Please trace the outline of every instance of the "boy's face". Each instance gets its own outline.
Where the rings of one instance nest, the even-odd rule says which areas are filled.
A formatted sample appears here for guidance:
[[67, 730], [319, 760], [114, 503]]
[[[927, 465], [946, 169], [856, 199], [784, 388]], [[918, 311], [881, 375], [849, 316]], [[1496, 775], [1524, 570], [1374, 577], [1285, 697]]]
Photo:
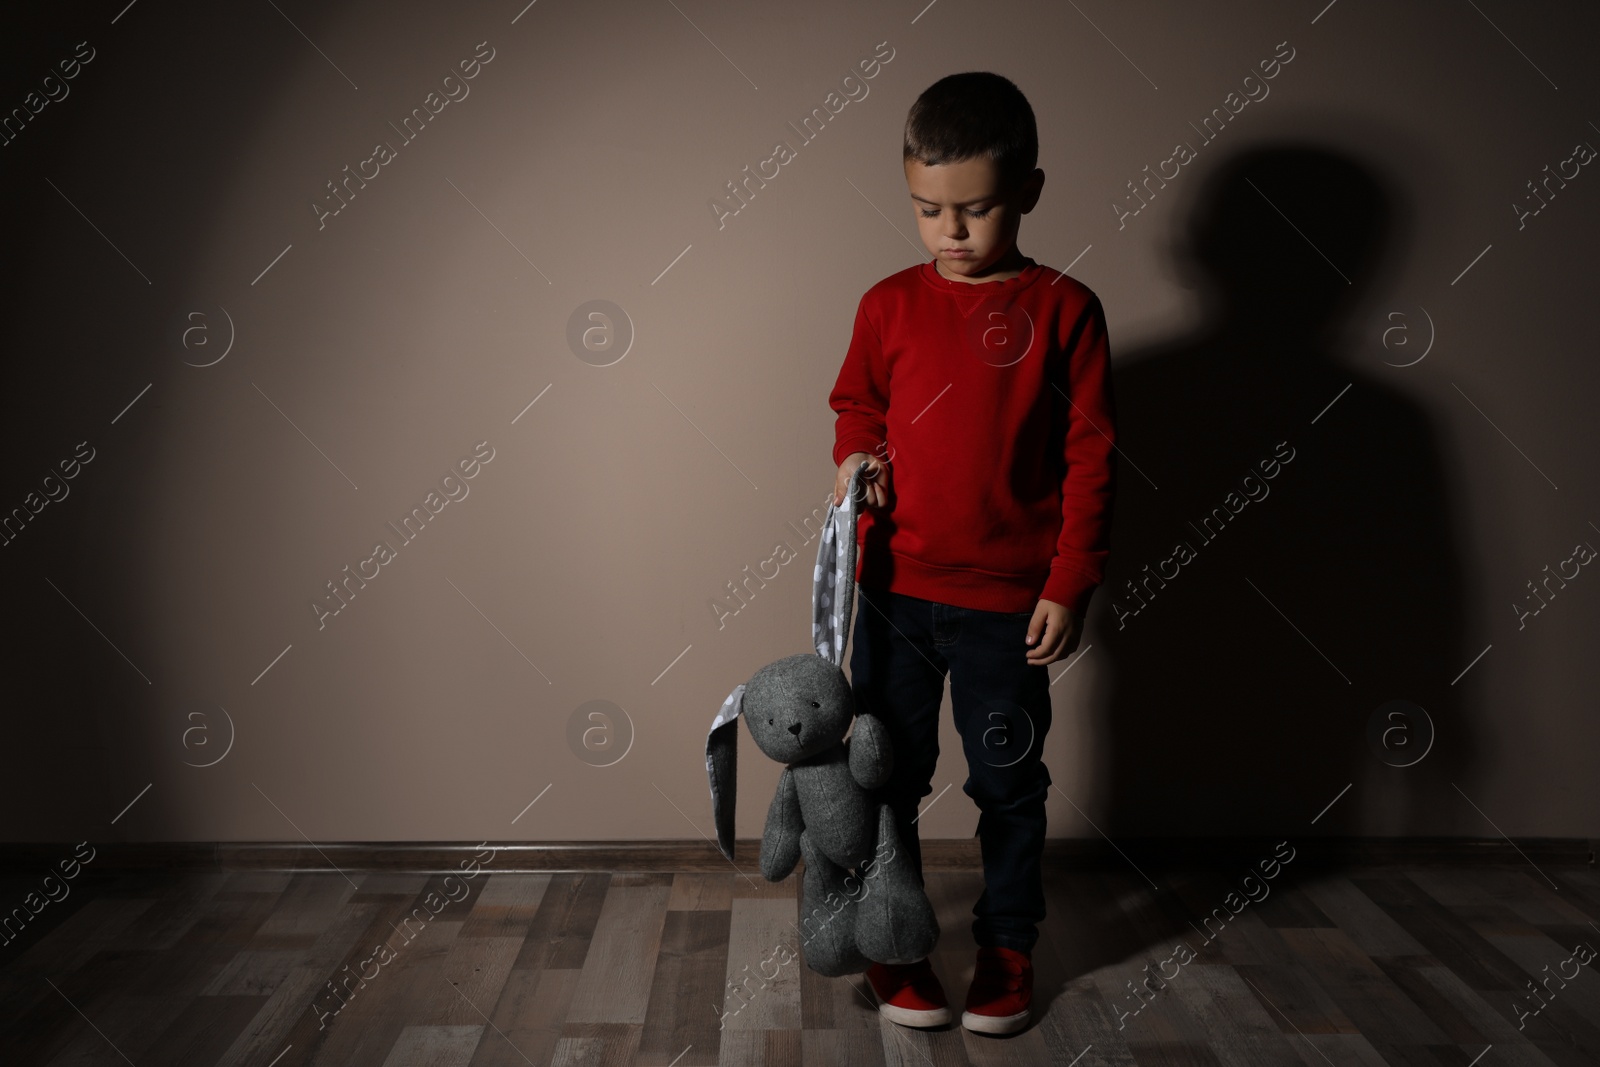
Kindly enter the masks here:
[[956, 280], [976, 282], [987, 280], [986, 274], [1013, 269], [1020, 256], [1013, 253], [1021, 216], [1032, 210], [1037, 201], [1045, 174], [1036, 167], [1017, 190], [1002, 190], [995, 164], [986, 158], [975, 158], [931, 167], [915, 160], [905, 160], [905, 171], [921, 238], [941, 274]]

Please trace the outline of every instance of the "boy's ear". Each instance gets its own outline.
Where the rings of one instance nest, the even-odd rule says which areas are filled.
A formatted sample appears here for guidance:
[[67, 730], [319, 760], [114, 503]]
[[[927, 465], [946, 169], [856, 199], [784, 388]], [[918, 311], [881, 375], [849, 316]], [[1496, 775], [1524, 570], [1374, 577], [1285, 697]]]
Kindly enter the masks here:
[[741, 713], [746, 684], [740, 683], [725, 701], [714, 720], [707, 737], [706, 761], [718, 847], [730, 863], [734, 858], [734, 823], [737, 777], [738, 718]]
[[1017, 212], [1021, 214], [1027, 214], [1036, 206], [1040, 196], [1045, 175], [1042, 169], [1036, 167], [1031, 173], [1022, 180], [1013, 197]]

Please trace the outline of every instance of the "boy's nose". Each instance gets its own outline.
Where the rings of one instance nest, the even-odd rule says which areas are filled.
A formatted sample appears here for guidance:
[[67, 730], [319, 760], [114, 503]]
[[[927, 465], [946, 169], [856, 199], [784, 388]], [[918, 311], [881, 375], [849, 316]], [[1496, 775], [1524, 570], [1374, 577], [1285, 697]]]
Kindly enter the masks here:
[[798, 737], [802, 731], [803, 724], [797, 721], [787, 728], [790, 733]]

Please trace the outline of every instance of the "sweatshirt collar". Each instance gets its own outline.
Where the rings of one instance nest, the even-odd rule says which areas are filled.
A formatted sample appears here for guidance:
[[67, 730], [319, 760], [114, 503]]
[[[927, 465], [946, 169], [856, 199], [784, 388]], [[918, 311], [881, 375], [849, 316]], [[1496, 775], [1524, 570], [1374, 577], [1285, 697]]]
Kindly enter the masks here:
[[997, 294], [1006, 294], [1023, 289], [1030, 285], [1044, 272], [1044, 268], [1030, 257], [1025, 257], [1026, 261], [1021, 273], [1012, 278], [973, 283], [950, 280], [939, 273], [934, 260], [928, 260], [918, 270], [919, 276], [929, 285], [938, 290], [962, 295], [985, 296]]

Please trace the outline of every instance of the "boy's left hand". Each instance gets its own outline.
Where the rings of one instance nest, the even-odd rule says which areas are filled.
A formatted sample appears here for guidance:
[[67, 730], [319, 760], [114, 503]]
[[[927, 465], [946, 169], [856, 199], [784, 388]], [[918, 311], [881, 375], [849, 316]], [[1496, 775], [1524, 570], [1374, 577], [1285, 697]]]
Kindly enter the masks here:
[[1027, 664], [1042, 666], [1069, 657], [1078, 648], [1083, 624], [1083, 617], [1070, 611], [1067, 606], [1040, 598], [1028, 628], [1026, 642], [1030, 647], [1026, 654]]

